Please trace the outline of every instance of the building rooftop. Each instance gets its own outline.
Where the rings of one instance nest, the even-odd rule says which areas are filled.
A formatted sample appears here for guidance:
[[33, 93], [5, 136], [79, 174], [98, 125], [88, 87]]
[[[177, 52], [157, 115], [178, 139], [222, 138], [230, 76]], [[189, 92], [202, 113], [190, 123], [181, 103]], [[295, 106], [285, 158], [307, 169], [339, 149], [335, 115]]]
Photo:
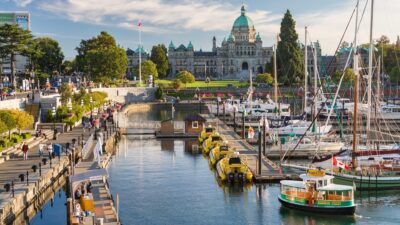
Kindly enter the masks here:
[[246, 10], [244, 6], [244, 4], [241, 8], [241, 14], [235, 21], [233, 25], [233, 28], [239, 28], [243, 27], [254, 28], [254, 25], [252, 20], [247, 16], [246, 15]]

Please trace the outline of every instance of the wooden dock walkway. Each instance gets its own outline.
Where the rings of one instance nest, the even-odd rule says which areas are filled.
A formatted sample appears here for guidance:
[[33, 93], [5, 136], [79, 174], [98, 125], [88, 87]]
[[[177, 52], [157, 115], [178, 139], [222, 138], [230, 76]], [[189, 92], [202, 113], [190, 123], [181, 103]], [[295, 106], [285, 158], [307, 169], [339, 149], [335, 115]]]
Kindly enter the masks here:
[[228, 141], [229, 145], [242, 155], [246, 155], [249, 168], [253, 172], [255, 181], [256, 183], [277, 182], [284, 179], [298, 179], [298, 175], [294, 173], [292, 174], [284, 174], [280, 173], [279, 165], [273, 162], [265, 156], [262, 156], [261, 161], [261, 174], [258, 170], [258, 150], [256, 149], [245, 140], [235, 133], [232, 128], [219, 119], [208, 114], [202, 114], [201, 116], [206, 119], [206, 123], [211, 123], [217, 125], [217, 130], [224, 140]]

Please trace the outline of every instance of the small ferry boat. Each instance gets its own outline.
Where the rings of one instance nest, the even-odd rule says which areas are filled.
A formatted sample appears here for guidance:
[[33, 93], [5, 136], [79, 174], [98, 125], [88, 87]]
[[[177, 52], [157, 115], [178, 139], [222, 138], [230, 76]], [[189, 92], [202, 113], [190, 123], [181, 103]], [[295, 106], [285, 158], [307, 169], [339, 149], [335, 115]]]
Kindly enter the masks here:
[[354, 202], [354, 193], [353, 186], [333, 184], [334, 176], [326, 175], [323, 170], [315, 169], [311, 169], [307, 171], [307, 174], [300, 175], [302, 181], [282, 180], [281, 182], [281, 192], [278, 198], [282, 205], [289, 208], [318, 213], [326, 213], [333, 214], [350, 215], [354, 214], [356, 206]]
[[213, 126], [209, 125], [201, 132], [201, 134], [200, 134], [198, 139], [201, 146], [201, 144], [202, 144], [204, 140], [205, 140], [211, 135], [214, 133], [215, 129]]
[[212, 149], [217, 146], [223, 144], [223, 140], [219, 133], [214, 133], [205, 140], [202, 145], [203, 149], [203, 153], [207, 155], [208, 155], [211, 150]]
[[253, 177], [253, 175], [251, 171], [247, 165], [247, 159], [245, 156], [241, 155], [240, 156], [238, 152], [228, 155], [219, 161], [216, 166], [217, 170], [218, 177], [223, 181], [227, 181], [231, 183], [238, 183], [251, 182]]
[[222, 159], [229, 154], [233, 154], [235, 152], [229, 147], [227, 142], [224, 142], [223, 145], [219, 146], [217, 146], [211, 150], [209, 154], [210, 160], [212, 166], [215, 166], [218, 161]]

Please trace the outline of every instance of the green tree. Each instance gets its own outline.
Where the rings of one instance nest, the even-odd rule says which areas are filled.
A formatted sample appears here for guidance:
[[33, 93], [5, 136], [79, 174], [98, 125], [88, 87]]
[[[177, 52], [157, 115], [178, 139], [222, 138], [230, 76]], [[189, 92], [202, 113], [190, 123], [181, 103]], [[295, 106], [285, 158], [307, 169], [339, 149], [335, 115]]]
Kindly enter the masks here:
[[163, 89], [159, 86], [156, 91], [155, 94], [155, 98], [158, 99], [158, 100], [163, 98], [164, 94]]
[[[341, 81], [345, 84], [351, 84], [355, 79], [355, 74], [353, 70], [354, 69], [348, 68], [345, 71], [343, 81]], [[337, 83], [339, 82], [343, 73], [342, 71], [337, 71], [334, 73], [333, 80], [336, 84]]]
[[[158, 77], [157, 65], [152, 61], [150, 60], [145, 60], [141, 65], [141, 72], [142, 80], [145, 81], [149, 78], [149, 75], [152, 75], [154, 80], [156, 80]], [[139, 70], [136, 66], [134, 70], [136, 74], [139, 74]]]
[[70, 75], [74, 72], [76, 65], [75, 60], [66, 60], [62, 63], [61, 67], [62, 71], [65, 75]]
[[1, 110], [0, 113], [0, 121], [4, 121], [2, 122], [6, 125], [8, 132], [9, 130], [9, 138], [11, 138], [11, 130], [15, 128], [16, 128], [16, 122], [14, 118], [9, 111], [3, 110]]
[[33, 116], [24, 111], [16, 110], [9, 110], [10, 114], [12, 115], [16, 122], [16, 128], [18, 129], [19, 133], [21, 133], [21, 129], [25, 129], [28, 128], [33, 125], [34, 121], [34, 120]]
[[193, 74], [188, 71], [184, 70], [182, 71], [180, 71], [177, 75], [176, 73], [175, 79], [179, 80], [183, 83], [185, 84], [189, 83], [193, 83], [195, 82], [195, 78]]
[[61, 98], [61, 103], [63, 104], [67, 104], [68, 100], [71, 98], [72, 98], [73, 93], [71, 92], [73, 91], [71, 86], [69, 84], [65, 83], [60, 86], [59, 91]]
[[40, 54], [36, 54], [33, 58], [33, 62], [36, 69], [42, 72], [51, 75], [55, 71], [59, 71], [61, 67], [64, 56], [60, 46], [58, 42], [52, 38], [46, 37], [41, 37], [33, 39], [33, 46], [36, 51], [40, 52]]
[[256, 77], [256, 82], [259, 83], [265, 83], [271, 85], [272, 85], [273, 81], [274, 81], [272, 75], [268, 73], [264, 73], [262, 74], [258, 74]]
[[76, 65], [80, 71], [85, 72], [90, 75], [93, 80], [96, 81], [108, 82], [114, 79], [122, 79], [124, 76], [127, 68], [128, 62], [127, 56], [125, 50], [117, 46], [115, 39], [108, 33], [103, 31], [99, 35], [88, 40], [82, 40], [79, 47], [76, 48], [78, 54], [76, 57]]
[[273, 57], [270, 58], [272, 59], [268, 60], [270, 61], [266, 63], [265, 66], [264, 72], [267, 73], [272, 74], [273, 72]]
[[151, 51], [151, 55], [150, 59], [157, 65], [157, 69], [159, 78], [164, 78], [167, 76], [168, 68], [169, 70], [169, 65], [167, 56], [166, 47], [165, 48], [164, 44], [158, 44], [160, 45], [153, 46]]
[[386, 35], [382, 35], [377, 41], [376, 39], [376, 45], [378, 45], [378, 46], [390, 44], [390, 40]]
[[289, 10], [287, 10], [281, 23], [280, 34], [280, 40], [278, 44], [277, 53], [277, 57], [279, 68], [279, 77], [281, 82], [288, 84], [294, 81], [296, 77], [304, 77], [304, 68], [303, 55], [299, 46], [298, 41], [298, 35], [295, 29], [295, 22]]
[[[5, 24], [0, 26], [0, 58], [8, 57], [9, 55], [10, 59], [11, 77], [11, 81], [16, 81], [15, 80], [16, 72], [16, 55], [20, 54], [21, 55], [28, 55], [29, 48], [29, 44], [33, 37], [30, 31], [22, 28], [18, 25], [14, 24]], [[14, 89], [16, 88], [14, 82]]]
[[394, 83], [398, 83], [399, 82], [400, 74], [400, 68], [398, 67], [393, 67], [389, 74], [389, 78], [390, 82]]
[[2, 121], [0, 121], [0, 137], [2, 137], [3, 133], [5, 133], [8, 129], [6, 124]]

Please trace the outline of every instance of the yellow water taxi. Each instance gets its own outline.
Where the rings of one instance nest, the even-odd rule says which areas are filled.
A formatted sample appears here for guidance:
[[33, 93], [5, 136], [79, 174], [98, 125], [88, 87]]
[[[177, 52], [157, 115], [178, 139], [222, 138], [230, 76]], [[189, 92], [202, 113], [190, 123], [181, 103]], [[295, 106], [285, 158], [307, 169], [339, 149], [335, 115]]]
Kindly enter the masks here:
[[223, 140], [219, 133], [214, 133], [208, 137], [205, 141], [204, 140], [202, 145], [203, 149], [203, 153], [207, 155], [208, 155], [212, 148], [213, 149], [215, 147], [223, 144]]
[[227, 142], [224, 142], [223, 145], [217, 146], [210, 151], [209, 155], [210, 161], [212, 166], [215, 166], [217, 162], [229, 154], [233, 154], [234, 153], [233, 149], [229, 147]]
[[200, 145], [211, 135], [214, 133], [215, 129], [212, 125], [208, 125], [200, 134], [198, 138]]
[[236, 152], [235, 153], [228, 155], [224, 158], [219, 161], [216, 166], [217, 170], [218, 177], [223, 181], [227, 181], [232, 183], [236, 183], [251, 182], [253, 177], [253, 175], [249, 168], [247, 164], [247, 159], [244, 155], [240, 155], [238, 154], [240, 153]]

